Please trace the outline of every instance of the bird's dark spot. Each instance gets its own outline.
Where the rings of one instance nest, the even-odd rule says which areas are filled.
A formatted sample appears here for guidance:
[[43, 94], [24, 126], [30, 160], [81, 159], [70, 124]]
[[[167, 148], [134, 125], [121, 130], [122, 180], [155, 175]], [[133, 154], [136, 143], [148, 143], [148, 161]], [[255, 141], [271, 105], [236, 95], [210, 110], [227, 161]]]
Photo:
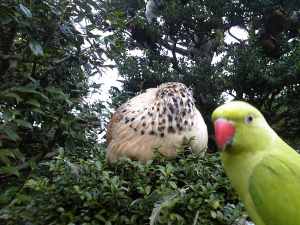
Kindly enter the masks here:
[[177, 101], [176, 97], [171, 98], [173, 99], [173, 102], [177, 102]]
[[145, 132], [143, 129], [141, 132], [142, 136]]
[[174, 128], [172, 127], [174, 126], [169, 126], [168, 128], [168, 132], [175, 132]]
[[145, 127], [146, 125], [146, 123], [144, 123], [141, 125]]
[[126, 109], [121, 112], [125, 113], [126, 111]]
[[184, 122], [184, 125], [187, 125], [188, 123], [188, 121], [186, 119]]
[[132, 128], [132, 124], [131, 123], [129, 127]]
[[151, 125], [154, 125], [155, 121], [153, 121], [152, 120]]
[[183, 98], [187, 96], [186, 95], [182, 93], [181, 94], [181, 95]]
[[160, 129], [160, 130], [164, 130], [165, 128], [165, 126], [161, 126]]
[[143, 116], [142, 115], [141, 120], [144, 120], [145, 118], [145, 116]]
[[182, 107], [183, 105], [183, 101], [181, 99], [180, 104]]
[[159, 126], [160, 125], [163, 123], [159, 122]]
[[157, 106], [160, 106], [160, 103], [158, 103]]
[[159, 118], [163, 117], [162, 116], [162, 114], [159, 114]]
[[152, 117], [153, 115], [153, 113], [150, 113], [149, 116]]
[[174, 113], [174, 110], [172, 106], [169, 107], [169, 108], [172, 114]]
[[178, 117], [175, 117], [175, 121], [179, 120], [178, 119]]
[[132, 111], [132, 113], [135, 113], [135, 111]]
[[168, 115], [168, 121], [171, 122], [172, 122], [173, 117], [171, 116], [173, 115]]
[[168, 93], [169, 96], [173, 96], [173, 93]]
[[154, 131], [150, 131], [149, 133], [150, 135], [154, 135], [156, 133]]
[[188, 114], [190, 114], [192, 110], [190, 108], [188, 111]]
[[192, 122], [191, 124], [193, 127], [194, 123], [194, 122]]
[[134, 128], [134, 131], [137, 132], [137, 128]]
[[154, 110], [154, 107], [152, 107], [152, 110]]
[[126, 119], [125, 122], [126, 125], [129, 121], [129, 119]]
[[181, 127], [180, 125], [179, 130], [182, 131], [183, 129], [182, 125]]
[[163, 137], [164, 137], [164, 133], [161, 133], [160, 136]]
[[164, 119], [163, 118], [162, 123], [165, 124], [166, 120]]
[[134, 116], [132, 119], [131, 117], [131, 121], [134, 121], [135, 120]]

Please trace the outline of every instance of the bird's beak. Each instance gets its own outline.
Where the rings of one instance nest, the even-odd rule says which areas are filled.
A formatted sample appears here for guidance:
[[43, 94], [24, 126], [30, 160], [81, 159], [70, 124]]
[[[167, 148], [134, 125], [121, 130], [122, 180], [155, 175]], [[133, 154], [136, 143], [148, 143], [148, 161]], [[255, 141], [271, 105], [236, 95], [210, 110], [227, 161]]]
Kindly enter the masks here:
[[224, 152], [227, 145], [231, 145], [234, 137], [235, 131], [235, 126], [233, 121], [223, 118], [218, 118], [215, 122], [215, 137], [216, 143], [219, 149], [219, 151], [223, 153]]

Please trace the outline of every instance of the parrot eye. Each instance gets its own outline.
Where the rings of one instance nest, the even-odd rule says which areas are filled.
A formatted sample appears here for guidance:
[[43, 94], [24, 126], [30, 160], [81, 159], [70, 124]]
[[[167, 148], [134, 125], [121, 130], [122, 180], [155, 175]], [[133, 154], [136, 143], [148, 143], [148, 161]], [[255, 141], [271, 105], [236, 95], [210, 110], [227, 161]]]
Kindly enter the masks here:
[[246, 122], [249, 124], [253, 122], [253, 118], [254, 119], [252, 114], [248, 114], [247, 119], [246, 117]]

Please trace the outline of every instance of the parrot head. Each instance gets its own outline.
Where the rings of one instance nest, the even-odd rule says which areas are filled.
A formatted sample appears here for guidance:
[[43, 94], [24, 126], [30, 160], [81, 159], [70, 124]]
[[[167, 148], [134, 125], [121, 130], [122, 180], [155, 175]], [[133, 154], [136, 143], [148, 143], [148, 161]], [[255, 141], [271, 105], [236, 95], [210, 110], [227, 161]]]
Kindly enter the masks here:
[[256, 108], [245, 102], [239, 101], [233, 101], [219, 107], [213, 112], [212, 117], [215, 127], [215, 139], [218, 147], [222, 154], [225, 150], [230, 153], [230, 152], [235, 153], [245, 151], [250, 151], [254, 149], [263, 149], [268, 143], [270, 139], [270, 128], [267, 123], [263, 116]]

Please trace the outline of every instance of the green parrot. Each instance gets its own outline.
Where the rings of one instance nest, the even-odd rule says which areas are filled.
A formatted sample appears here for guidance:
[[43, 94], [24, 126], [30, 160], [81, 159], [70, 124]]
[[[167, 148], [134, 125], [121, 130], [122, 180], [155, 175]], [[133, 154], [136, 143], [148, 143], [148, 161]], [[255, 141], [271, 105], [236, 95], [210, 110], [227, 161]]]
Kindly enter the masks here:
[[235, 190], [240, 198], [252, 221], [257, 225], [300, 225], [300, 155], [283, 141], [272, 129], [267, 123], [262, 114], [255, 108], [246, 102], [238, 101], [233, 101], [219, 107], [213, 112], [212, 117], [215, 127], [215, 137], [217, 145], [220, 150], [220, 157], [228, 177]]

